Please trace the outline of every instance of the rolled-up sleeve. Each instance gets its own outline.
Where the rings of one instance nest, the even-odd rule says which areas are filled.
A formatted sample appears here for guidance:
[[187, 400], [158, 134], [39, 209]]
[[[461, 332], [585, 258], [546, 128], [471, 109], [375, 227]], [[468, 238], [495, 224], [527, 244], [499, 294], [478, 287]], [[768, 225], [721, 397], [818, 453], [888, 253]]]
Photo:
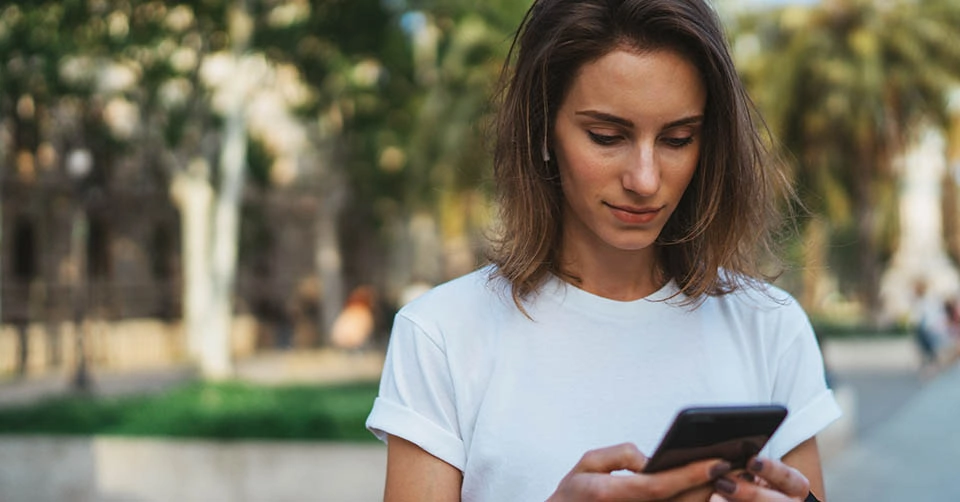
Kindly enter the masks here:
[[390, 339], [378, 394], [365, 426], [381, 440], [386, 443], [388, 434], [403, 438], [462, 471], [465, 464], [465, 451], [458, 424], [455, 391], [442, 338], [437, 334], [430, 334], [401, 311], [396, 317]]
[[822, 355], [809, 320], [797, 305], [794, 314], [784, 323], [791, 326], [795, 334], [779, 352], [772, 367], [773, 377], [772, 401], [785, 404], [790, 413], [767, 446], [770, 457], [780, 458], [804, 441], [815, 435], [841, 416], [841, 410], [826, 382]]

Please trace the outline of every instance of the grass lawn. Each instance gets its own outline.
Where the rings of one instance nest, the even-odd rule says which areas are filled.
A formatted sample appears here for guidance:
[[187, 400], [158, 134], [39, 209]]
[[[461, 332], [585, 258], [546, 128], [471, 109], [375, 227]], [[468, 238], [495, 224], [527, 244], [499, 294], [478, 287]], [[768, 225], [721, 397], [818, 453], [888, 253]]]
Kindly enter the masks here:
[[371, 382], [331, 386], [261, 386], [243, 383], [189, 383], [156, 395], [107, 398], [78, 396], [57, 398], [26, 406], [0, 408], [0, 434], [62, 434], [185, 437], [216, 439], [271, 439], [375, 441], [373, 435], [364, 429], [364, 423], [377, 392], [377, 383]]

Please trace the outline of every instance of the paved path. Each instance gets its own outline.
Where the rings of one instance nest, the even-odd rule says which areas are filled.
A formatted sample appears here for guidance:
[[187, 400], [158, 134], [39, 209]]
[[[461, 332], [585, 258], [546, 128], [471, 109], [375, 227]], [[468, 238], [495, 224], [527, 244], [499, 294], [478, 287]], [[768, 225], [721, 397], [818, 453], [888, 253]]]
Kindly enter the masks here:
[[110, 437], [0, 436], [0, 499], [4, 502], [363, 502], [381, 500], [385, 477], [385, 448], [379, 444], [261, 441], [219, 441]]
[[837, 371], [833, 373], [832, 384], [835, 389], [851, 389], [855, 397], [854, 410], [847, 410], [851, 415], [854, 439], [866, 437], [878, 426], [886, 422], [890, 417], [907, 404], [929, 383], [916, 369], [909, 370], [897, 369], [888, 370], [878, 369], [867, 370], [859, 369], [848, 371]]
[[884, 420], [864, 432], [864, 436], [825, 463], [824, 469], [828, 495], [833, 502], [882, 502], [886, 501], [951, 502], [960, 501], [960, 406], [960, 366], [954, 366], [925, 384], [906, 402]]

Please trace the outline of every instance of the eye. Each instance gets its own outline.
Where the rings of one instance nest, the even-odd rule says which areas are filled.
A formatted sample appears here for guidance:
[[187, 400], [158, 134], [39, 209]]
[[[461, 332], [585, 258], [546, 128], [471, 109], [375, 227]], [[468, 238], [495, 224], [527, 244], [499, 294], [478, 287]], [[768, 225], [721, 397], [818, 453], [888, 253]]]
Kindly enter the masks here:
[[588, 135], [593, 142], [599, 145], [606, 146], [612, 145], [620, 140], [620, 136], [614, 135], [603, 135], [588, 131]]
[[692, 136], [685, 137], [666, 137], [661, 140], [670, 147], [675, 148], [681, 148], [686, 146], [692, 143], [695, 137]]

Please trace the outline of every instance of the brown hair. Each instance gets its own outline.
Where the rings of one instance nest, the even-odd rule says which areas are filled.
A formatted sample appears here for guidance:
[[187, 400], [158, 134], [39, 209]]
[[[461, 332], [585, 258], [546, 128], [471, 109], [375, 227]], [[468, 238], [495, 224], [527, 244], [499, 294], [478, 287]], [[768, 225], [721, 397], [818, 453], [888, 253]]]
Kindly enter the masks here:
[[681, 292], [695, 303], [706, 295], [721, 295], [768, 278], [761, 271], [762, 260], [773, 255], [773, 230], [779, 221], [779, 196], [791, 192], [778, 162], [771, 162], [756, 125], [755, 110], [736, 72], [718, 17], [704, 0], [537, 0], [528, 10], [515, 37], [501, 75], [500, 107], [497, 115], [494, 173], [500, 199], [500, 236], [495, 239], [490, 258], [498, 267], [498, 274], [511, 282], [514, 302], [523, 311], [522, 300], [537, 290], [549, 273], [566, 275], [559, 264], [563, 201], [556, 161], [545, 161], [541, 149], [548, 145], [555, 116], [580, 67], [620, 47], [641, 51], [668, 49], [680, 52], [699, 69], [708, 93], [698, 167], [678, 206], [657, 240], [660, 266], [666, 279], [675, 279]]

